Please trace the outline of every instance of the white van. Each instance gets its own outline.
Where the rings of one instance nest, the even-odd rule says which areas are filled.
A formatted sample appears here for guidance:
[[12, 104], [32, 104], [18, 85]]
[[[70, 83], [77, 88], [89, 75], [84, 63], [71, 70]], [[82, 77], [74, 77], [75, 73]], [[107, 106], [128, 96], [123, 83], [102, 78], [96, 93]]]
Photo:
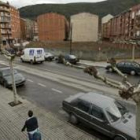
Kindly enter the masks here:
[[41, 62], [41, 63], [44, 62], [45, 58], [45, 53], [43, 48], [27, 48], [23, 50], [23, 55], [21, 57], [21, 61], [24, 62], [30, 62], [31, 64]]

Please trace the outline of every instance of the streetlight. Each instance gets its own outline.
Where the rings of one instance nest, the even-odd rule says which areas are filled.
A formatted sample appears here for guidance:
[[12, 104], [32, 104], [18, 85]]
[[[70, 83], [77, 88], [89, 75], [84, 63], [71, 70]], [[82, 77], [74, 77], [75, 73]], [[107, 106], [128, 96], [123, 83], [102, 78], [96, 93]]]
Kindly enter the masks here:
[[72, 54], [72, 23], [70, 21], [70, 54]]

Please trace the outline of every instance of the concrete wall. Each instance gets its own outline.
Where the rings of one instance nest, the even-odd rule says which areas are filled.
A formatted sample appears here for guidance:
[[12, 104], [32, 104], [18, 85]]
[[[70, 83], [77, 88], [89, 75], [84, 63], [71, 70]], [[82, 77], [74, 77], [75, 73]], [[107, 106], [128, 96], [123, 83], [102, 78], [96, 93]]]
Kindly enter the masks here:
[[[78, 43], [72, 43], [72, 54], [73, 54], [77, 56], [81, 59], [90, 60], [95, 60], [97, 61], [106, 60], [113, 57], [117, 59], [133, 58], [132, 57], [132, 46], [130, 45], [123, 45], [110, 43], [106, 43], [104, 42], [100, 44], [101, 43], [87, 42], [80, 43], [76, 42]], [[41, 46], [45, 48], [47, 52], [48, 51], [51, 52], [56, 55], [65, 54], [69, 54], [70, 52], [70, 43], [68, 42], [33, 42], [27, 46], [32, 47], [36, 47]], [[138, 58], [140, 58], [140, 48], [138, 47], [136, 47], [135, 53], [135, 57]]]
[[98, 16], [93, 14], [87, 13], [82, 13], [75, 15], [71, 16], [71, 20], [72, 32], [72, 42], [78, 42], [95, 41], [95, 43], [98, 39]]

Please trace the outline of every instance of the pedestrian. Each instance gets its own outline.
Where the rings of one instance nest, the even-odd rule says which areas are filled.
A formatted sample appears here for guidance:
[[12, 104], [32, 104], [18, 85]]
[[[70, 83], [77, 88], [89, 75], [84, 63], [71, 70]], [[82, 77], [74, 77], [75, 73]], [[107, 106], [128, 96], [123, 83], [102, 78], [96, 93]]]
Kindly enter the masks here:
[[25, 131], [26, 128], [28, 134], [29, 140], [41, 140], [41, 135], [38, 129], [38, 123], [37, 118], [33, 116], [33, 111], [31, 110], [28, 111], [28, 117], [30, 117], [26, 120], [24, 125], [21, 131], [23, 131], [21, 132]]

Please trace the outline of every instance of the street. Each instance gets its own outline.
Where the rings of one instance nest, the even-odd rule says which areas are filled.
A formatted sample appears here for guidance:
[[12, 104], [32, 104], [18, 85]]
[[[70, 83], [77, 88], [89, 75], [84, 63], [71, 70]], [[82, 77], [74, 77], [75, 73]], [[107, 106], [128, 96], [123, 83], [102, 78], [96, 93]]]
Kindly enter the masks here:
[[[79, 92], [84, 92], [89, 91], [98, 92], [102, 93], [102, 92], [111, 94], [114, 89], [113, 89], [109, 91], [109, 87], [107, 86], [103, 83], [98, 81], [93, 77], [89, 75], [84, 73], [82, 69], [78, 69], [71, 67], [65, 66], [61, 64], [58, 64], [54, 62], [45, 62], [42, 64], [38, 64], [32, 65], [28, 63], [23, 63], [18, 59], [16, 59], [15, 64], [15, 68], [17, 68], [20, 73], [22, 73], [26, 79], [26, 81], [25, 85], [17, 88], [17, 91], [20, 96], [29, 100], [44, 108], [45, 108], [46, 111], [50, 111], [57, 115], [61, 120], [66, 121], [67, 121], [67, 114], [63, 111], [61, 107], [62, 105], [62, 101], [66, 98]], [[107, 140], [108, 138], [98, 132], [92, 130], [80, 124], [78, 127], [83, 130], [93, 135], [102, 140]], [[121, 77], [114, 73], [110, 73], [106, 72], [104, 68], [98, 68], [99, 72], [104, 75], [114, 79], [117, 80], [121, 80]], [[131, 82], [135, 84], [139, 81], [139, 76], [130, 76], [128, 77]], [[0, 63], [1, 63], [0, 67], [4, 67], [4, 64], [8, 64], [4, 57], [0, 55]], [[126, 103], [127, 107], [134, 113], [135, 113], [135, 107]], [[115, 92], [117, 93], [112, 96], [120, 100], [120, 98], [116, 95], [119, 93]], [[94, 87], [91, 86], [96, 86]]]

